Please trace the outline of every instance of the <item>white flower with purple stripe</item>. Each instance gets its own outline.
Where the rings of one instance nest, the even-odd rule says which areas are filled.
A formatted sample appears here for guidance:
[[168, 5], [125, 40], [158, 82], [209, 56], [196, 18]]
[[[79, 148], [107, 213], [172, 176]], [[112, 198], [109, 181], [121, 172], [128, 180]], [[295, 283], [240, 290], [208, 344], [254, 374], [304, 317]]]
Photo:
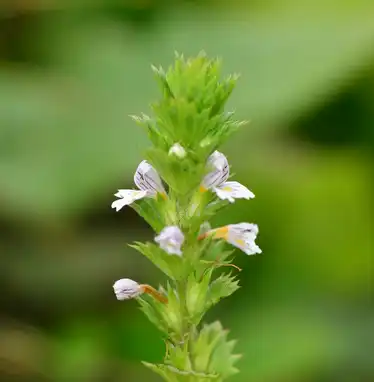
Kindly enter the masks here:
[[134, 181], [139, 190], [125, 189], [119, 189], [115, 196], [119, 198], [112, 203], [111, 207], [116, 209], [118, 211], [125, 206], [131, 204], [137, 200], [147, 197], [155, 197], [159, 194], [164, 198], [166, 198], [166, 192], [164, 188], [161, 180], [157, 172], [148, 162], [144, 160], [139, 165], [135, 173], [134, 177]]
[[228, 161], [224, 154], [216, 151], [208, 157], [207, 166], [208, 168], [213, 169], [204, 178], [200, 187], [201, 191], [203, 192], [209, 189], [216, 193], [221, 200], [227, 200], [232, 203], [237, 199], [241, 198], [248, 199], [256, 197], [248, 188], [236, 181], [227, 181], [230, 171]]

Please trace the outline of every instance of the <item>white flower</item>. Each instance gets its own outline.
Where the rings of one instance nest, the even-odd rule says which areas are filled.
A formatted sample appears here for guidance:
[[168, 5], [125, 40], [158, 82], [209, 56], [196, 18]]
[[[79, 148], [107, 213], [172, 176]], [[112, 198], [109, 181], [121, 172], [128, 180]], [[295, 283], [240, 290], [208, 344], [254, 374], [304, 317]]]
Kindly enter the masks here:
[[123, 189], [119, 190], [115, 195], [116, 197], [120, 198], [112, 203], [111, 207], [116, 209], [117, 212], [123, 207], [131, 204], [135, 201], [147, 197], [155, 197], [158, 193], [164, 198], [166, 198], [166, 192], [162, 184], [162, 182], [157, 172], [148, 162], [144, 160], [139, 165], [135, 173], [134, 177], [134, 181], [139, 190], [127, 190]]
[[183, 256], [182, 255], [181, 247], [184, 241], [184, 236], [181, 230], [176, 226], [169, 226], [165, 227], [157, 237], [155, 237], [155, 241], [159, 244], [159, 246], [169, 254], [174, 254], [179, 256]]
[[206, 235], [212, 234], [215, 240], [221, 238], [240, 249], [248, 255], [258, 254], [262, 253], [261, 249], [256, 245], [255, 240], [259, 231], [257, 224], [245, 223], [239, 223], [237, 224], [233, 224], [218, 228], [211, 231], [202, 236], [202, 238], [208, 236]]
[[169, 151], [169, 155], [174, 155], [181, 159], [185, 157], [186, 156], [186, 152], [184, 148], [179, 143], [175, 143], [170, 149]]
[[130, 279], [124, 278], [126, 279], [121, 279], [115, 282], [113, 286], [114, 292], [118, 300], [125, 300], [134, 298], [138, 296], [144, 292], [144, 291], [141, 285], [140, 285], [135, 281]]
[[229, 174], [229, 166], [226, 156], [216, 150], [208, 159], [207, 164], [208, 167], [212, 168], [212, 171], [205, 176], [201, 184], [201, 191], [203, 192], [209, 189], [216, 193], [219, 198], [223, 200], [227, 200], [232, 203], [239, 198], [249, 199], [256, 197], [248, 188], [236, 181], [227, 181]]

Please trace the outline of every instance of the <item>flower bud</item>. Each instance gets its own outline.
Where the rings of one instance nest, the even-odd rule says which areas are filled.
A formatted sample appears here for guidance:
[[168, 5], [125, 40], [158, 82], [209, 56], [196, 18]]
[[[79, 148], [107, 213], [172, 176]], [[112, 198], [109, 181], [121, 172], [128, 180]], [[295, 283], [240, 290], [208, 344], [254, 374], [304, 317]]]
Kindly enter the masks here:
[[163, 250], [165, 250], [168, 254], [182, 256], [181, 247], [184, 241], [184, 236], [181, 230], [176, 226], [168, 226], [163, 229], [159, 235], [155, 237], [155, 240]]
[[121, 279], [115, 282], [113, 286], [114, 292], [118, 300], [124, 300], [131, 299], [137, 297], [144, 292], [143, 288], [136, 281], [129, 279], [125, 278], [127, 279]]
[[170, 149], [169, 151], [169, 155], [174, 155], [179, 158], [181, 159], [185, 157], [186, 156], [186, 152], [184, 148], [179, 143], [175, 143]]

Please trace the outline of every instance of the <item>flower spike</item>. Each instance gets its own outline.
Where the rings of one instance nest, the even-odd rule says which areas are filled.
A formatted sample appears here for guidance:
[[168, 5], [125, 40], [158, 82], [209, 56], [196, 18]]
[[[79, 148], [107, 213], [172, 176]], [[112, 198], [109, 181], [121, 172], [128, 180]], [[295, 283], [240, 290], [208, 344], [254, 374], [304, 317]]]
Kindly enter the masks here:
[[[126, 278], [116, 281], [112, 287], [118, 300], [135, 299], [144, 314], [162, 332], [166, 347], [163, 363], [155, 364], [144, 362], [146, 366], [168, 381], [224, 381], [238, 371], [234, 365], [240, 357], [233, 349], [235, 341], [228, 338], [228, 331], [217, 321], [210, 324], [202, 324], [204, 316], [211, 307], [238, 290], [240, 281], [237, 272], [242, 270], [232, 261], [233, 248], [227, 246], [226, 242], [240, 249], [249, 255], [262, 252], [255, 242], [258, 232], [258, 225], [247, 223], [232, 224], [212, 228], [209, 222], [218, 211], [239, 199], [250, 199], [255, 197], [249, 189], [231, 178], [229, 161], [223, 153], [216, 151], [244, 123], [234, 119], [233, 114], [225, 112], [225, 105], [237, 82], [237, 75], [221, 78], [221, 59], [209, 59], [205, 53], [200, 53], [197, 57], [188, 59], [176, 54], [175, 64], [165, 70], [160, 67], [152, 67], [161, 90], [160, 99], [151, 104], [152, 115], [131, 116], [133, 120], [145, 130], [153, 146], [146, 151], [150, 162], [142, 161], [135, 170], [133, 190], [119, 189], [112, 206], [117, 212], [129, 204], [156, 232], [149, 242], [136, 241], [130, 246], [142, 254], [166, 275], [165, 286], [157, 288]], [[218, 267], [221, 275], [216, 275]]]
[[134, 181], [139, 190], [129, 190], [121, 189], [114, 195], [119, 198], [112, 203], [111, 207], [116, 209], [117, 212], [122, 208], [127, 205], [131, 204], [137, 200], [142, 199], [146, 197], [155, 197], [160, 194], [165, 200], [167, 196], [161, 180], [157, 172], [148, 162], [144, 160], [139, 165], [135, 173], [134, 177]]
[[184, 236], [181, 230], [176, 226], [170, 226], [164, 228], [159, 235], [155, 237], [155, 240], [163, 250], [165, 250], [168, 254], [182, 256], [181, 247], [184, 241]]
[[236, 181], [227, 181], [229, 174], [229, 165], [226, 156], [216, 150], [208, 159], [207, 166], [214, 169], [204, 177], [200, 187], [201, 192], [204, 192], [209, 189], [216, 193], [221, 200], [227, 200], [232, 203], [237, 199], [241, 198], [248, 199], [256, 197], [248, 188]]

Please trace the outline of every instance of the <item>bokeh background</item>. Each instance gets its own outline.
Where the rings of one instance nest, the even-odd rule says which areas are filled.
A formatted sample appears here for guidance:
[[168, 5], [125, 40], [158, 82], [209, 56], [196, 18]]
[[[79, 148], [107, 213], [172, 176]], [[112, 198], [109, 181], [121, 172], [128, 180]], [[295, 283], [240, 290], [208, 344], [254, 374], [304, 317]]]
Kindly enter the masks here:
[[264, 254], [251, 257], [236, 253], [243, 288], [212, 310], [206, 320], [220, 319], [238, 341], [237, 350], [245, 355], [239, 363], [242, 372], [231, 381], [282, 382], [368, 382], [374, 380], [373, 240], [374, 48], [374, 4], [372, 0], [284, 0], [254, 1], [80, 0], [0, 0], [0, 381], [63, 382], [159, 381], [157, 377], [141, 366], [140, 361], [160, 362], [165, 348], [158, 333], [140, 312], [134, 301], [118, 303], [112, 291], [113, 281], [124, 276], [157, 285], [163, 277], [146, 259], [126, 246], [129, 241], [152, 239], [151, 229], [129, 208], [118, 213], [109, 208], [117, 188], [132, 188], [132, 175], [148, 143], [144, 133], [127, 116], [149, 110], [148, 104], [159, 95], [149, 64], [170, 65], [176, 50], [189, 56], [203, 49], [210, 55], [223, 57], [225, 73], [240, 72], [242, 76], [227, 108], [236, 110], [239, 117], [253, 121], [223, 148], [239, 181], [247, 185], [257, 196], [252, 202], [239, 201], [215, 219], [214, 225], [246, 221], [258, 222], [260, 229], [259, 243]]

